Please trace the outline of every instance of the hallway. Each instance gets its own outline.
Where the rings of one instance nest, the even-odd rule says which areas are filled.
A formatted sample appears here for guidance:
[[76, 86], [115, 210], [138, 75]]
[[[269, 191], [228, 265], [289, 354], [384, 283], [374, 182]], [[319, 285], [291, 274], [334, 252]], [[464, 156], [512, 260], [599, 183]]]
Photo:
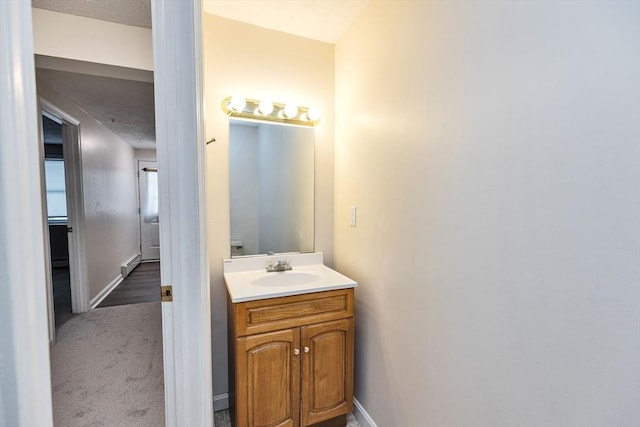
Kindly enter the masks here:
[[134, 304], [160, 301], [161, 286], [160, 269], [160, 262], [149, 262], [139, 264], [98, 306], [98, 308], [130, 304]]

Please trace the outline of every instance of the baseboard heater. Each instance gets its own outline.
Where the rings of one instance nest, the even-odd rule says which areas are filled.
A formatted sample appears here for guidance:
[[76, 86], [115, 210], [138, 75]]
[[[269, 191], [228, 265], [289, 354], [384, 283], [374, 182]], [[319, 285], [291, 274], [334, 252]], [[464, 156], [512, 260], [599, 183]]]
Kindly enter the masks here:
[[121, 273], [123, 278], [126, 278], [135, 268], [138, 264], [140, 264], [141, 259], [141, 255], [139, 254], [138, 254], [133, 257], [125, 264], [124, 263], [121, 267]]

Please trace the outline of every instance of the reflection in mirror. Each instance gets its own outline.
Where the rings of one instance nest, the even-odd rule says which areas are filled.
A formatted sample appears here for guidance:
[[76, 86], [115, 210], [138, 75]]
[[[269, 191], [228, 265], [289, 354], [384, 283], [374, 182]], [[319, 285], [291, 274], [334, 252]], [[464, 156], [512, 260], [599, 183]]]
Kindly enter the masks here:
[[261, 254], [291, 252], [313, 252], [314, 222], [314, 129], [310, 128], [236, 120], [230, 120], [230, 141], [229, 145], [230, 171], [231, 257]]

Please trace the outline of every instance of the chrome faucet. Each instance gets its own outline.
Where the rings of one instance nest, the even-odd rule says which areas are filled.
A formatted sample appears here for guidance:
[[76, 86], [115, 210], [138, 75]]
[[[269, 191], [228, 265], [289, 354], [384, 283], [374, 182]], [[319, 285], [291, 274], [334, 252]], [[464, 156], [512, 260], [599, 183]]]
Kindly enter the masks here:
[[292, 270], [292, 266], [290, 264], [288, 260], [278, 260], [276, 264], [275, 265], [273, 264], [267, 265], [266, 270], [268, 272], [282, 272]]

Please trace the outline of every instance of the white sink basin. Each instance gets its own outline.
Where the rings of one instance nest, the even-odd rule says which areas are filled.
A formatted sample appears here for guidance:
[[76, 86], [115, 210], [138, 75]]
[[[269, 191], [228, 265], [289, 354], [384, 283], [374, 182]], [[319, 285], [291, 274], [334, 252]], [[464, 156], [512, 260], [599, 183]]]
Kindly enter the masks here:
[[[357, 283], [351, 279], [330, 268], [323, 265], [322, 253], [313, 253], [309, 254], [293, 254], [230, 259], [224, 259], [224, 278], [230, 298], [233, 303], [300, 294], [356, 287]], [[293, 269], [285, 272], [266, 272], [266, 264], [284, 258], [290, 261]]]
[[251, 281], [252, 284], [258, 286], [292, 286], [308, 284], [317, 280], [322, 277], [321, 272], [290, 271], [283, 272], [275, 272], [263, 273], [266, 274]]

